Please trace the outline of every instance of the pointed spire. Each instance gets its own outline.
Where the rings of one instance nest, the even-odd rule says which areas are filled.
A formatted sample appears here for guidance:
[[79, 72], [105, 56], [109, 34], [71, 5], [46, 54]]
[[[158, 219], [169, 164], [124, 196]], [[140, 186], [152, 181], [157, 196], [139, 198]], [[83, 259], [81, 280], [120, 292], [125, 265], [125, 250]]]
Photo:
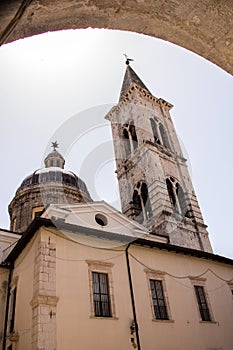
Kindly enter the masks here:
[[134, 84], [134, 83], [146, 90], [151, 94], [147, 87], [145, 85], [134, 71], [129, 64], [130, 63], [126, 61], [127, 68], [126, 69], [124, 78], [122, 86], [120, 96], [120, 100], [124, 94], [128, 91], [132, 84]]

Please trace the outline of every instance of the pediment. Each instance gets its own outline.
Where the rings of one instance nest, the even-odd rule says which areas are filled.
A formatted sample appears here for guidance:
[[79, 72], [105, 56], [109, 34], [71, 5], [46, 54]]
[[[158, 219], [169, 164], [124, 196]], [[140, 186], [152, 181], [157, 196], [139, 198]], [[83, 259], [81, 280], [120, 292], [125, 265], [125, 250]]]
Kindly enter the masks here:
[[43, 214], [42, 217], [50, 219], [60, 219], [64, 221], [64, 223], [95, 229], [118, 234], [130, 236], [141, 237], [148, 234], [148, 232], [146, 228], [136, 222], [129, 219], [123, 214], [102, 200], [97, 202], [83, 203], [68, 205], [57, 204], [55, 205], [50, 205]]

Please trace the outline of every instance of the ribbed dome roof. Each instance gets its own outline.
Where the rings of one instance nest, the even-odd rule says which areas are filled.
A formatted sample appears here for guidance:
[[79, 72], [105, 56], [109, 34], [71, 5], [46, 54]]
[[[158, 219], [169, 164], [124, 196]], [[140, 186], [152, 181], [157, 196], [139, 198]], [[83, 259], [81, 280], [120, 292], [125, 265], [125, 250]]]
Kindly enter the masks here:
[[67, 171], [59, 167], [48, 167], [46, 168], [37, 170], [23, 180], [20, 186], [17, 191], [17, 192], [28, 186], [32, 185], [49, 183], [51, 182], [55, 182], [70, 185], [75, 187], [85, 192], [89, 195], [87, 188], [84, 181], [81, 179], [75, 174], [73, 172]]
[[85, 184], [83, 180], [81, 180], [74, 172], [64, 170], [65, 160], [63, 157], [56, 149], [58, 145], [57, 141], [52, 143], [53, 150], [46, 156], [44, 160], [45, 168], [37, 170], [30, 175], [25, 178], [18, 189], [16, 193], [25, 188], [32, 185], [43, 184], [51, 184], [57, 183], [69, 185], [84, 192], [89, 198], [90, 195]]

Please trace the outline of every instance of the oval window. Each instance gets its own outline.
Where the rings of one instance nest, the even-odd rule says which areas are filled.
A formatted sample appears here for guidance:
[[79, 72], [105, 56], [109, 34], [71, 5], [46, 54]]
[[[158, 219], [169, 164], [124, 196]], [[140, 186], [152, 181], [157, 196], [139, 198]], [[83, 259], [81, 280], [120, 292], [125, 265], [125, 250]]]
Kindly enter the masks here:
[[97, 214], [96, 213], [95, 218], [96, 223], [100, 225], [101, 226], [106, 226], [107, 224], [107, 220], [106, 216], [105, 216], [101, 214]]

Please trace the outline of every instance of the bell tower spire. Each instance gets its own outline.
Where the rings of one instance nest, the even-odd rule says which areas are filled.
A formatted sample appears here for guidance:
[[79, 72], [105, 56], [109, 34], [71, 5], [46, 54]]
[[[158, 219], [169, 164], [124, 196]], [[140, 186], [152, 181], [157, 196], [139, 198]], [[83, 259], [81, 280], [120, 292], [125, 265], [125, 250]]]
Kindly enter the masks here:
[[163, 99], [154, 97], [126, 60], [127, 65], [120, 94], [119, 102], [105, 117], [111, 122], [116, 162], [116, 169], [119, 185], [122, 209], [123, 213], [132, 219], [144, 224], [154, 236], [161, 235], [167, 237], [167, 241], [173, 244], [205, 251], [212, 251], [207, 232], [198, 203], [187, 167], [170, 114], [171, 104]]
[[121, 100], [130, 88], [131, 86], [135, 84], [140, 87], [144, 89], [150, 94], [151, 94], [149, 90], [138, 76], [131, 67], [129, 62], [134, 60], [129, 58], [125, 54], [126, 58], [126, 62], [125, 62], [127, 66], [125, 73], [121, 90], [120, 95], [120, 100]]

